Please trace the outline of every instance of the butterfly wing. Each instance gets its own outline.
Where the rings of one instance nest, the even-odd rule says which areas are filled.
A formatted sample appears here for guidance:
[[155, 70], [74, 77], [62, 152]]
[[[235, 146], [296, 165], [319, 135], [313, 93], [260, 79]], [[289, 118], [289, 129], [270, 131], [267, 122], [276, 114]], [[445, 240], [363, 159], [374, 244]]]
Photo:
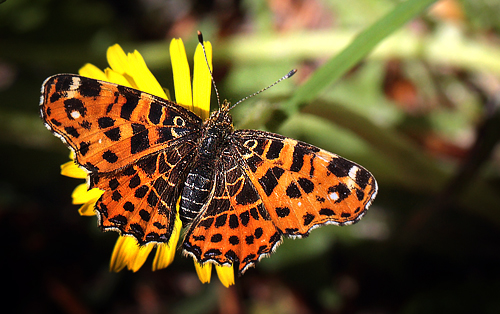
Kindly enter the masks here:
[[375, 179], [369, 172], [360, 166], [341, 157], [308, 144], [275, 134], [252, 130], [237, 130], [232, 134], [231, 144], [222, 155], [219, 174], [215, 179], [213, 194], [201, 214], [191, 227], [184, 241], [184, 248], [187, 253], [193, 255], [200, 262], [212, 260], [221, 264], [239, 262], [241, 274], [262, 257], [272, 253], [281, 240], [283, 235], [297, 237], [308, 235], [311, 229], [326, 224], [346, 225], [358, 221], [366, 211], [376, 194], [377, 186]]
[[127, 234], [134, 235], [140, 243], [155, 241], [166, 242], [170, 236], [174, 223], [176, 198], [179, 194], [178, 187], [194, 155], [194, 150], [201, 125], [201, 119], [192, 113], [176, 104], [152, 95], [127, 87], [74, 75], [63, 74], [50, 77], [43, 83], [40, 110], [46, 126], [75, 152], [75, 161], [89, 173], [89, 188], [97, 187], [105, 192], [95, 205], [99, 215], [100, 225], [106, 230], [115, 229]]
[[185, 237], [183, 244], [184, 252], [192, 256], [200, 263], [214, 261], [220, 264], [232, 264], [236, 262], [240, 262], [240, 273], [244, 272], [249, 266], [253, 265], [260, 256], [271, 253], [273, 249], [281, 239], [281, 233], [273, 224], [260, 196], [246, 174], [244, 169], [238, 161], [231, 148], [228, 147], [222, 154], [216, 166], [211, 193], [201, 212], [192, 223]]
[[286, 236], [305, 236], [312, 228], [326, 224], [346, 225], [357, 222], [364, 214], [376, 195], [377, 185], [375, 179], [367, 170], [353, 162], [309, 144], [268, 132], [249, 130], [237, 130], [233, 136], [234, 148], [245, 161], [246, 173], [260, 195], [273, 222]]
[[90, 172], [110, 172], [124, 167], [143, 157], [163, 148], [179, 138], [191, 133], [200, 131], [201, 119], [191, 112], [172, 102], [128, 87], [75, 75], [60, 74], [47, 78], [42, 87], [42, 96], [40, 108], [41, 115], [46, 125], [54, 134], [62, 139], [75, 153], [75, 159], [77, 163]]

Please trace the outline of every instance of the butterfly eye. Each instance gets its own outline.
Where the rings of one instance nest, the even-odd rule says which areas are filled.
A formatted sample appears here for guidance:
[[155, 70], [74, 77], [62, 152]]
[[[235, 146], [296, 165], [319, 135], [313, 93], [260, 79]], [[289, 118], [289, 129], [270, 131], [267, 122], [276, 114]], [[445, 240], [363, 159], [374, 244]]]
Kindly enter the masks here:
[[173, 121], [175, 125], [179, 127], [183, 127], [185, 126], [185, 122], [183, 118], [178, 116], [176, 117], [175, 117]]
[[244, 146], [250, 149], [254, 149], [257, 145], [257, 141], [253, 140], [247, 140], [246, 142], [245, 140]]

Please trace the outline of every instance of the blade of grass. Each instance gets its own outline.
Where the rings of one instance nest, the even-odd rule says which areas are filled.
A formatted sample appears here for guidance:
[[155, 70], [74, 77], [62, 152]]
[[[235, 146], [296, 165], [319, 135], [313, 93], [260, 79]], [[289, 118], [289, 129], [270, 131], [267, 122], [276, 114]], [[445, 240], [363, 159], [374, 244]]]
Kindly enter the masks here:
[[292, 97], [286, 102], [282, 104], [281, 109], [288, 115], [295, 113], [303, 106], [317, 97], [322, 90], [342, 76], [362, 59], [368, 55], [373, 49], [377, 45], [386, 37], [420, 14], [430, 5], [437, 0], [408, 0], [396, 6], [393, 10], [361, 33], [339, 54], [333, 58], [315, 72], [306, 83], [299, 87]]

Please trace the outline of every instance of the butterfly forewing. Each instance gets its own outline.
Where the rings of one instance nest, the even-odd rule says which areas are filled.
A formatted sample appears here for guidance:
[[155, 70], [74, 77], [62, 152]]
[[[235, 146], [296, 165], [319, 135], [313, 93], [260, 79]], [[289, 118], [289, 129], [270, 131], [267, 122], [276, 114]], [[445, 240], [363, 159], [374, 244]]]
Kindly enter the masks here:
[[364, 168], [339, 156], [320, 149], [309, 144], [267, 132], [252, 130], [236, 130], [233, 136], [234, 147], [244, 160], [247, 174], [264, 201], [265, 206], [275, 225], [285, 234], [291, 236], [299, 236], [307, 234], [314, 226], [330, 223], [341, 225], [353, 223], [360, 219], [376, 195], [377, 185], [373, 176]]
[[64, 140], [73, 150], [76, 156], [76, 161], [90, 172], [108, 172], [116, 170], [131, 164], [154, 151], [167, 147], [178, 138], [200, 130], [201, 119], [191, 112], [173, 103], [155, 96], [127, 87], [74, 75], [57, 75], [47, 79], [42, 88], [43, 97], [40, 110], [47, 127]]

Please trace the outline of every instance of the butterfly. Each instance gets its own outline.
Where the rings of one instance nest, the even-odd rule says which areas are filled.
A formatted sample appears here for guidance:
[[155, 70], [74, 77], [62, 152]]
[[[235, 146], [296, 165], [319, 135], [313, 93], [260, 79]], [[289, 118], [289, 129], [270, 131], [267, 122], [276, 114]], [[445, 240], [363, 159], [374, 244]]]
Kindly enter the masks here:
[[194, 257], [198, 263], [238, 264], [240, 275], [263, 257], [272, 253], [286, 236], [294, 238], [307, 236], [312, 229], [327, 224], [346, 225], [359, 221], [377, 194], [376, 179], [360, 165], [309, 144], [276, 134], [257, 130], [234, 130], [229, 103], [225, 102], [205, 121], [190, 111], [173, 102], [127, 87], [71, 74], [60, 74], [48, 78], [43, 84], [40, 111], [46, 126], [74, 151], [76, 163], [88, 172], [88, 189], [97, 188], [104, 191], [95, 206], [100, 228], [106, 231], [113, 230], [136, 238], [141, 245], [153, 242], [167, 243], [172, 235], [175, 218], [178, 212], [186, 231], [182, 246], [183, 252]]

